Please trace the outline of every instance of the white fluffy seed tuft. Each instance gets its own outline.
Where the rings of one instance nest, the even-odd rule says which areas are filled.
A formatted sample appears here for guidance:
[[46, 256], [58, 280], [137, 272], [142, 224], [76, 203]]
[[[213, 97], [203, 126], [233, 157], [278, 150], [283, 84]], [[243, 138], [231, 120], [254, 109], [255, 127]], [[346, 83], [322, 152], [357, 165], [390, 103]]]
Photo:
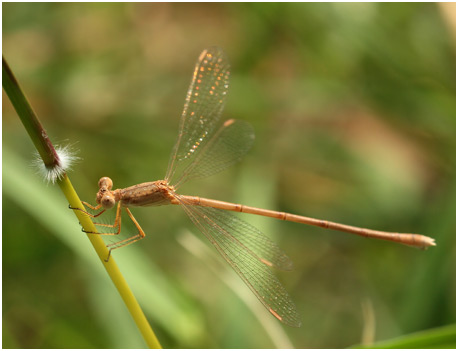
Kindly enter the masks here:
[[57, 180], [61, 179], [64, 174], [70, 170], [74, 163], [80, 159], [80, 158], [75, 155], [76, 151], [72, 150], [70, 144], [65, 146], [57, 146], [55, 149], [60, 161], [59, 164], [53, 167], [46, 167], [43, 161], [38, 153], [36, 151], [35, 158], [33, 161], [33, 166], [37, 169], [37, 173], [39, 173], [47, 183], [52, 183], [54, 184]]

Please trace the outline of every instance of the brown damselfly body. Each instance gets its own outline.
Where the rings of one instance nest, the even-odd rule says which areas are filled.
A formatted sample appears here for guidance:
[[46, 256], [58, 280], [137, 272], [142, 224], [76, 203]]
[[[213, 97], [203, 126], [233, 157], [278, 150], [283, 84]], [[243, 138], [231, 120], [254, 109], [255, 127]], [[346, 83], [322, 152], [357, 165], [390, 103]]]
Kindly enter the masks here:
[[436, 245], [432, 238], [417, 234], [393, 233], [362, 228], [286, 213], [193, 196], [182, 195], [177, 192], [180, 186], [191, 179], [207, 177], [223, 170], [240, 160], [252, 146], [254, 139], [253, 129], [246, 122], [232, 119], [226, 121], [218, 128], [218, 123], [227, 98], [230, 73], [228, 59], [220, 48], [213, 47], [202, 51], [196, 64], [180, 121], [178, 138], [172, 152], [164, 180], [143, 183], [122, 189], [113, 190], [113, 181], [106, 176], [99, 180], [99, 190], [96, 198], [97, 206], [92, 206], [84, 201], [84, 205], [93, 210], [102, 210], [96, 214], [92, 214], [82, 209], [78, 209], [93, 217], [97, 217], [118, 203], [114, 224], [94, 224], [114, 229], [112, 233], [100, 233], [104, 235], [118, 235], [121, 230], [121, 210], [125, 210], [139, 232], [126, 239], [107, 245], [110, 251], [131, 244], [145, 237], [145, 233], [128, 208], [137, 206], [180, 205], [189, 217], [242, 279], [270, 313], [282, 322], [290, 326], [297, 327], [301, 324], [299, 315], [293, 302], [282, 285], [272, 273], [269, 266], [284, 270], [292, 270], [292, 261], [281, 251], [279, 247], [253, 226], [227, 212], [231, 211], [255, 214], [295, 222], [312, 225], [367, 237], [391, 241], [419, 248], [425, 248]]

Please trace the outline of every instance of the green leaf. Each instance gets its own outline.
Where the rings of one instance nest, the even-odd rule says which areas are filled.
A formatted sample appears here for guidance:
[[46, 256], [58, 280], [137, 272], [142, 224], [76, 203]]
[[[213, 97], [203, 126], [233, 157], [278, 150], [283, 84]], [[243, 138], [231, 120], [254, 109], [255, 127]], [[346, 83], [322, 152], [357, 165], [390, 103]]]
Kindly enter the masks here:
[[378, 342], [371, 345], [355, 345], [350, 348], [387, 348], [392, 349], [396, 348], [409, 349], [421, 348], [428, 349], [452, 349], [456, 348], [456, 324], [452, 324], [447, 326], [426, 330], [406, 335], [389, 340]]

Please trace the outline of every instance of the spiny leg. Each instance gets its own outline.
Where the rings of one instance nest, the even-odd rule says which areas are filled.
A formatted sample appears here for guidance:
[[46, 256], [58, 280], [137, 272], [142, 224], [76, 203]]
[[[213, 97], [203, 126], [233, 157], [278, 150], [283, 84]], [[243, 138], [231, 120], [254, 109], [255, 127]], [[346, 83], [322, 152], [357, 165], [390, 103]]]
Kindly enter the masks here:
[[119, 235], [119, 234], [121, 230], [121, 204], [119, 201], [117, 208], [114, 224], [110, 224], [96, 223], [94, 221], [94, 225], [100, 226], [113, 228], [117, 228], [116, 232], [101, 233], [95, 232], [82, 230], [83, 232], [91, 234], [110, 235]]
[[[99, 216], [107, 210], [105, 209], [96, 214], [92, 214], [83, 209], [72, 207], [69, 204], [69, 208], [73, 210], [78, 210], [84, 213], [93, 218], [95, 218]], [[101, 204], [94, 206], [84, 201], [82, 201], [82, 204], [87, 207], [93, 210], [99, 210], [102, 206]]]
[[128, 208], [125, 208], [125, 209], [138, 231], [138, 234], [134, 235], [130, 237], [115, 243], [107, 245], [107, 248], [109, 248], [109, 253], [107, 259], [105, 260], [107, 263], [111, 255], [111, 251], [131, 244], [145, 237], [145, 233]]
[[103, 205], [99, 204], [95, 206], [94, 206], [87, 202], [83, 201], [82, 200], [83, 206], [84, 204], [87, 208], [88, 207], [93, 210], [97, 210], [101, 208], [102, 206]]
[[[138, 230], [138, 234], [134, 235], [130, 237], [115, 243], [107, 245], [107, 248], [109, 248], [109, 253], [107, 259], [105, 260], [107, 263], [111, 255], [111, 251], [115, 249], [129, 245], [145, 237], [145, 233], [128, 208], [125, 208], [127, 213]], [[96, 225], [113, 228], [117, 228], [117, 232], [107, 233], [101, 233], [82, 230], [86, 233], [90, 234], [109, 235], [119, 235], [121, 231], [121, 204], [119, 201], [117, 208], [114, 224], [93, 223]], [[84, 210], [77, 208], [73, 208], [69, 206], [70, 209], [79, 210], [85, 213], [93, 218], [97, 217], [103, 213], [105, 209], [96, 215], [93, 215]], [[103, 205], [93, 206], [86, 202], [81, 202], [86, 206], [94, 210], [100, 209]]]

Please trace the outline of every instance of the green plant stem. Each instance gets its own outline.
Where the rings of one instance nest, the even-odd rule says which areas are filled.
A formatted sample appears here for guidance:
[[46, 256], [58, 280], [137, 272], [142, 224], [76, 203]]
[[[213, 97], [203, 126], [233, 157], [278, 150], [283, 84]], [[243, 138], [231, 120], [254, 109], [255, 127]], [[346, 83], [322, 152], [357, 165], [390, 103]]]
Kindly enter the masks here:
[[[87, 234], [89, 239], [97, 253], [107, 272], [125, 303], [135, 322], [147, 344], [151, 348], [162, 348], [149, 324], [141, 308], [119, 269], [113, 257], [106, 261], [109, 253], [100, 235], [94, 234]], [[62, 179], [57, 182], [72, 208], [84, 208], [72, 185], [66, 174]], [[74, 211], [85, 231], [96, 232], [96, 229], [90, 217], [81, 211], [75, 210]]]
[[[51, 168], [59, 165], [59, 158], [54, 147], [15, 78], [5, 59], [2, 56], [2, 85], [13, 105], [29, 135], [34, 143], [47, 168]], [[94, 234], [86, 234], [89, 239], [112, 281], [122, 298], [144, 339], [149, 348], [162, 348], [154, 332], [148, 322], [141, 308], [126, 281], [122, 275], [113, 257], [106, 262], [109, 253], [100, 235]], [[84, 208], [67, 175], [65, 174], [57, 182], [72, 208]], [[97, 232], [95, 227], [92, 221], [88, 215], [75, 209], [74, 211], [84, 230], [90, 232]]]

